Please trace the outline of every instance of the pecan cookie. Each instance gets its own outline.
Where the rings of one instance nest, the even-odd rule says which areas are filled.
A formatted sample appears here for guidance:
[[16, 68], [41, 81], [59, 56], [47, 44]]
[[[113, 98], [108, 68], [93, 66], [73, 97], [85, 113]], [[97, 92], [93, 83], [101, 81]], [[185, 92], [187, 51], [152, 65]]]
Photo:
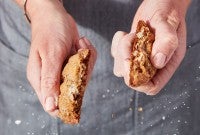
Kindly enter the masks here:
[[90, 55], [90, 53], [89, 49], [83, 49], [76, 54], [70, 57], [62, 72], [60, 90], [60, 94], [58, 100], [59, 116], [64, 123], [72, 124], [76, 124], [79, 123], [81, 110], [82, 101], [86, 86], [87, 78], [88, 67]]
[[150, 60], [151, 50], [152, 52], [152, 46], [154, 42], [155, 38], [154, 34], [152, 31], [152, 30], [148, 24], [141, 20], [138, 23], [136, 33], [133, 42], [131, 58], [130, 73], [130, 82], [129, 82], [131, 86], [136, 87], [145, 84], [150, 81], [155, 74], [157, 69], [153, 66]]

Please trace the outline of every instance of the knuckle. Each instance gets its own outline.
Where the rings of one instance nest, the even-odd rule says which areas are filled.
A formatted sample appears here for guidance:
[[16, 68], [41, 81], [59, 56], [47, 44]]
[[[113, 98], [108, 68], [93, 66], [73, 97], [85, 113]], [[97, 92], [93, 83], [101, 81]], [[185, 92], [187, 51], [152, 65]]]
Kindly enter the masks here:
[[61, 59], [65, 58], [67, 51], [65, 50], [68, 50], [64, 47], [62, 47], [64, 46], [59, 44], [56, 44], [52, 45], [48, 45], [40, 48], [40, 52], [41, 58], [45, 60], [45, 59], [49, 61], [55, 62], [59, 60], [63, 60]]
[[180, 18], [178, 13], [176, 11], [172, 11], [170, 15], [168, 15], [167, 20], [167, 21], [169, 24], [170, 25], [176, 30], [177, 29], [180, 22]]
[[50, 90], [54, 88], [58, 85], [58, 80], [56, 78], [48, 77], [44, 77], [43, 79], [42, 77], [42, 82], [41, 86], [43, 89], [47, 89]]
[[177, 48], [178, 44], [178, 40], [177, 36], [170, 34], [169, 35], [162, 39], [163, 40], [163, 44], [167, 45], [169, 49], [169, 51], [173, 51]]
[[158, 23], [165, 21], [167, 18], [166, 14], [160, 10], [156, 10], [158, 11], [155, 11], [154, 15], [152, 16], [151, 21], [152, 21], [156, 24], [160, 24]]
[[162, 22], [167, 22], [170, 26], [176, 30], [178, 28], [180, 21], [180, 17], [178, 12], [174, 10], [172, 10], [169, 12], [164, 11], [161, 9], [158, 10], [157, 9], [151, 19], [151, 21], [152, 21], [156, 24], [158, 24]]
[[114, 36], [114, 37], [118, 36], [122, 36], [125, 35], [125, 32], [121, 31], [117, 31]]

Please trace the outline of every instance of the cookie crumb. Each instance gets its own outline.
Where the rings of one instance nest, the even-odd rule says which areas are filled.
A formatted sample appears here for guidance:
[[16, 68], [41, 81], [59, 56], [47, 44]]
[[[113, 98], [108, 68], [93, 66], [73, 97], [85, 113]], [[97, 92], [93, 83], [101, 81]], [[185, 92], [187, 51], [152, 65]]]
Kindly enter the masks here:
[[143, 108], [142, 107], [138, 107], [138, 111], [141, 112], [143, 111]]

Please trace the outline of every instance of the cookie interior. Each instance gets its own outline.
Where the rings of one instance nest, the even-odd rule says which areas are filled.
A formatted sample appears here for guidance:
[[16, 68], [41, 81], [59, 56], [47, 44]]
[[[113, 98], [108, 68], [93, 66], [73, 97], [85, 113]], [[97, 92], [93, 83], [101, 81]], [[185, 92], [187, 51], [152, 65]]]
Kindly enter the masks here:
[[61, 78], [62, 82], [60, 86], [60, 93], [58, 101], [59, 112], [59, 116], [63, 121], [65, 123], [71, 124], [75, 124], [79, 123], [81, 110], [82, 101], [86, 85], [87, 78], [88, 62], [89, 64], [90, 51], [87, 49], [83, 49], [76, 54], [70, 57], [62, 72], [62, 76]]
[[131, 86], [139, 86], [146, 83], [150, 81], [153, 76], [155, 75], [156, 71], [156, 69], [152, 64], [150, 60], [151, 50], [152, 52], [152, 46], [155, 39], [155, 37], [149, 25], [143, 21], [139, 21], [138, 24], [136, 32], [136, 36], [134, 37], [133, 46], [133, 50], [131, 56], [130, 76], [130, 82], [129, 82]]

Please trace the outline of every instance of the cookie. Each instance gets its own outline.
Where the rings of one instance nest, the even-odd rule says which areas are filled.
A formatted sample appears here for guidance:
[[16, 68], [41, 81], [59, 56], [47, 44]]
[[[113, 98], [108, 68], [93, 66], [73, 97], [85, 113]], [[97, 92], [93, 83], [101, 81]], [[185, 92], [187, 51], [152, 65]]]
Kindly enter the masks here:
[[140, 86], [149, 82], [153, 77], [156, 73], [157, 69], [153, 66], [150, 60], [151, 53], [152, 51], [152, 47], [155, 40], [155, 36], [151, 28], [148, 24], [141, 20], [138, 23], [136, 33], [133, 41], [132, 48], [131, 60], [129, 61], [131, 62], [130, 67], [130, 82], [129, 80], [130, 86], [135, 87]]
[[61, 78], [60, 93], [58, 100], [59, 115], [58, 115], [63, 122], [67, 124], [78, 124], [80, 119], [81, 109], [82, 102], [86, 86], [87, 78], [88, 67], [89, 63], [90, 53], [89, 49], [83, 49], [76, 54], [70, 57], [62, 72]]

